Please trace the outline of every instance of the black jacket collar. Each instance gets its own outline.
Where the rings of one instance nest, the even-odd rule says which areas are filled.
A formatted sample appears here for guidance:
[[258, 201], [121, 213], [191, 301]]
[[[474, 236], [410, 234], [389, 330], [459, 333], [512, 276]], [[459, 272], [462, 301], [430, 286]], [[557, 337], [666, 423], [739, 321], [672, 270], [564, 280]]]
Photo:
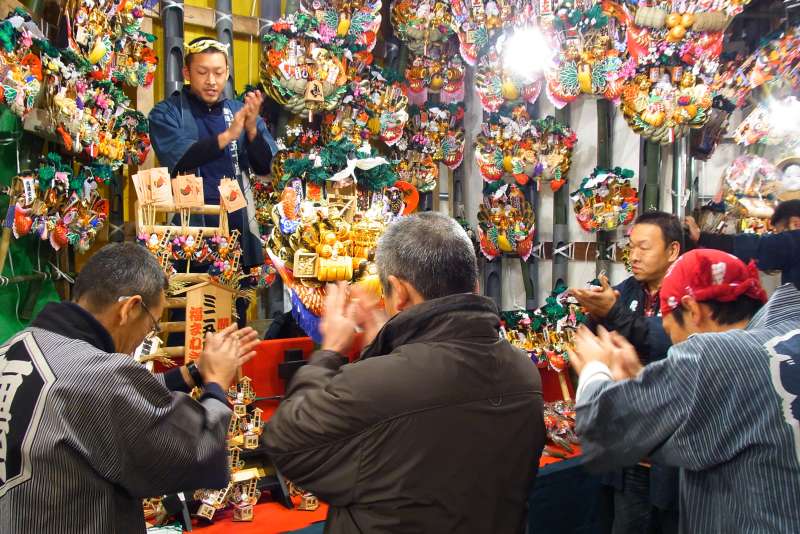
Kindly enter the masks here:
[[388, 321], [370, 346], [366, 347], [362, 354], [362, 358], [388, 354], [401, 345], [423, 342], [441, 342], [455, 339], [498, 338], [500, 321], [495, 303], [489, 298], [473, 294], [457, 294], [424, 302], [398, 314]]
[[59, 303], [48, 303], [36, 318], [32, 321], [31, 326], [43, 329], [68, 338], [84, 341], [107, 353], [112, 353], [116, 352], [114, 343], [109, 333], [96, 318], [79, 305], [71, 302], [63, 302]]

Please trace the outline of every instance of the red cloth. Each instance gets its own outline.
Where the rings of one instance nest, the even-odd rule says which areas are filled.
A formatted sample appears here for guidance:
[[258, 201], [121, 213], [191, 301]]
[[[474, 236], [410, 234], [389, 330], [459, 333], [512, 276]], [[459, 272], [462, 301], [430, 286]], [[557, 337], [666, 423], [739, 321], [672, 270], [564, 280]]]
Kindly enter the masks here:
[[744, 295], [763, 302], [767, 302], [767, 295], [761, 285], [757, 267], [753, 261], [748, 265], [729, 253], [711, 249], [695, 249], [681, 256], [670, 268], [665, 277], [660, 290], [660, 304], [662, 316], [666, 316], [679, 306], [684, 296], [690, 296], [699, 302], [713, 300], [724, 302], [731, 302]]
[[[307, 527], [316, 522], [325, 520], [329, 507], [321, 502], [318, 510], [311, 512], [287, 509], [275, 502], [258, 503], [254, 508], [254, 518], [252, 522], [232, 522], [233, 513], [231, 508], [220, 511], [215, 514], [215, 522], [208, 526], [203, 520], [193, 519], [193, 531], [202, 534], [229, 534], [233, 531], [237, 534], [278, 534], [301, 529]], [[293, 498], [296, 506], [299, 502], [299, 498]]]

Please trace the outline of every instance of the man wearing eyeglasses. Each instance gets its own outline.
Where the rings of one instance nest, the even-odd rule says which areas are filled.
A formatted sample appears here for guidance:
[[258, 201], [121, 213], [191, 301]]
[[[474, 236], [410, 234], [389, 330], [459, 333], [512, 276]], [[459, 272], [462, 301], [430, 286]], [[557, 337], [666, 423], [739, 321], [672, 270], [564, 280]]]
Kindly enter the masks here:
[[[108, 245], [91, 257], [76, 279], [73, 302], [49, 303], [27, 328], [0, 347], [0, 532], [6, 534], [39, 532], [80, 533], [145, 533], [141, 499], [179, 491], [224, 487], [229, 479], [225, 437], [231, 414], [225, 392], [234, 379], [238, 367], [252, 357], [257, 335], [250, 327], [237, 331], [235, 326], [208, 337], [195, 369], [184, 367], [154, 377], [130, 355], [148, 337], [160, 332], [159, 318], [164, 310], [167, 281], [155, 258], [144, 247], [126, 243]], [[198, 402], [186, 394], [194, 385], [204, 389]]]

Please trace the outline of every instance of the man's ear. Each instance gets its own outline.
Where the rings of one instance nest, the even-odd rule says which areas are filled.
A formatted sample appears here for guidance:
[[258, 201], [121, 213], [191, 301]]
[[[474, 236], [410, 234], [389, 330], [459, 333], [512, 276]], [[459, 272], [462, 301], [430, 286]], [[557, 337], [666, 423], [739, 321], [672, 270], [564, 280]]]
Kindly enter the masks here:
[[140, 295], [134, 295], [119, 303], [118, 306], [117, 313], [119, 317], [119, 324], [124, 325], [128, 324], [134, 320], [137, 315], [135, 310], [139, 305], [142, 299]]
[[696, 328], [702, 325], [705, 319], [705, 311], [693, 297], [687, 295], [682, 297], [681, 302], [682, 306], [684, 309], [684, 321], [692, 325]]
[[673, 263], [680, 257], [681, 251], [681, 246], [679, 242], [673, 241], [668, 248], [668, 253], [669, 263]]
[[188, 66], [184, 65], [182, 69], [182, 73], [184, 80], [184, 81], [189, 82], [190, 78], [189, 70]]
[[389, 275], [387, 280], [391, 290], [391, 294], [398, 312], [408, 308], [410, 303], [410, 294], [405, 284], [400, 279], [393, 275]]

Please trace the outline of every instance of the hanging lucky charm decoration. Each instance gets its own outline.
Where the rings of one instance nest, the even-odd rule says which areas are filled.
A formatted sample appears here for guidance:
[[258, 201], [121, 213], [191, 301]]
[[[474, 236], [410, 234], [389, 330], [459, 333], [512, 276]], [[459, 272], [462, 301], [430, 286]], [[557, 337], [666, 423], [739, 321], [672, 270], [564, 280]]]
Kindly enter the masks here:
[[439, 94], [439, 102], [443, 104], [462, 102], [464, 98], [464, 82], [465, 66], [463, 61], [456, 51], [452, 50], [452, 40], [447, 42], [429, 46], [427, 54], [414, 56], [410, 60], [405, 72], [406, 83], [404, 88], [411, 104], [421, 106], [428, 102], [428, 94]]
[[693, 73], [680, 66], [675, 66], [670, 68], [652, 67], [649, 74], [639, 73], [623, 88], [621, 107], [623, 115], [634, 132], [653, 142], [665, 144], [670, 143], [688, 133], [689, 129], [702, 127], [708, 119], [713, 101], [713, 96], [707, 86], [699, 81]]
[[516, 347], [526, 351], [537, 366], [543, 369], [548, 369], [560, 373], [566, 371], [568, 363], [567, 349], [572, 348], [575, 330], [581, 325], [588, 322], [588, 318], [575, 299], [568, 292], [566, 286], [556, 287], [543, 306], [533, 311], [501, 311], [501, 335]]
[[571, 128], [559, 122], [552, 115], [533, 121], [534, 140], [533, 147], [538, 162], [532, 175], [535, 179], [549, 181], [552, 191], [558, 191], [566, 182], [568, 173], [571, 165], [573, 148], [577, 140], [577, 135]]
[[12, 185], [5, 192], [10, 199], [4, 226], [11, 228], [15, 239], [28, 235], [35, 235], [43, 241], [49, 242], [52, 248], [57, 251], [69, 245], [73, 246], [77, 252], [84, 253], [89, 249], [108, 218], [109, 212], [108, 200], [102, 198], [97, 190], [100, 183], [111, 183], [111, 171], [107, 166], [84, 166], [77, 175], [73, 174], [71, 166], [63, 163], [59, 155], [51, 152], [44, 160], [36, 172], [23, 173], [12, 180]]
[[151, 0], [133, 0], [122, 2], [110, 0], [90, 1], [72, 0], [66, 3], [65, 12], [68, 48], [89, 65], [92, 77], [97, 80], [114, 80], [133, 86], [146, 86], [152, 83], [157, 62], [156, 55], [149, 45], [155, 40], [155, 36], [141, 30], [141, 22], [147, 9], [152, 9], [156, 3]]
[[534, 103], [540, 95], [544, 82], [541, 75], [536, 74], [531, 77], [523, 77], [504, 67], [503, 52], [503, 46], [506, 41], [505, 36], [501, 36], [492, 47], [488, 49], [480, 56], [475, 79], [476, 89], [484, 111], [491, 112], [498, 112], [503, 104]]
[[609, 2], [605, 7], [626, 29], [627, 50], [630, 57], [624, 68], [628, 81], [624, 84], [620, 106], [624, 116], [630, 127], [644, 138], [657, 143], [670, 143], [688, 133], [690, 129], [702, 127], [709, 119], [713, 96], [708, 84], [713, 81], [722, 47], [723, 31], [729, 21], [727, 11], [721, 8], [716, 11], [706, 10], [696, 13], [698, 6], [684, 4], [681, 11], [673, 11], [672, 4], [667, 2], [652, 6], [639, 5], [633, 13], [624, 6]]
[[261, 72], [262, 84], [268, 94], [280, 104], [295, 114], [306, 112], [310, 121], [312, 114], [324, 110], [332, 110], [338, 105], [345, 94], [348, 79], [344, 61], [344, 51], [326, 47], [310, 35], [314, 35], [319, 25], [318, 21], [309, 15], [302, 13], [271, 23], [264, 35], [264, 59]]
[[15, 10], [4, 20], [0, 24], [0, 35], [2, 42], [0, 49], [0, 104], [4, 104], [16, 115], [24, 117], [32, 110], [41, 90], [43, 79], [41, 60], [35, 50], [34, 39], [42, 39], [43, 36], [27, 14], [21, 10]]
[[483, 202], [479, 209], [478, 216], [478, 229], [480, 249], [484, 256], [490, 261], [500, 256], [504, 253], [517, 253], [525, 262], [531, 256], [535, 227], [535, 217], [532, 206], [527, 200], [521, 190], [515, 184], [504, 184], [492, 192], [491, 188], [484, 196]]
[[621, 226], [629, 224], [635, 216], [639, 201], [637, 190], [631, 185], [634, 174], [633, 170], [617, 168], [612, 170], [596, 168], [591, 175], [583, 179], [578, 190], [570, 194], [575, 214], [579, 224], [585, 231], [612, 231]]
[[404, 42], [412, 53], [418, 55], [427, 55], [428, 47], [434, 44], [447, 41], [452, 34], [453, 21], [449, 2], [442, 0], [395, 0], [391, 7], [391, 21], [395, 34], [400, 40]]
[[555, 106], [560, 108], [576, 99], [582, 94], [600, 96], [609, 100], [616, 100], [621, 93], [624, 80], [623, 63], [620, 52], [616, 49], [614, 35], [616, 27], [612, 20], [604, 13], [600, 4], [596, 4], [586, 11], [574, 6], [572, 0], [566, 0], [556, 7], [553, 28], [560, 44], [561, 53], [557, 55], [554, 67], [546, 71], [548, 97]]
[[495, 38], [502, 35], [502, 29], [517, 28], [534, 25], [537, 19], [537, 3], [530, 0], [451, 0], [452, 24], [458, 36], [461, 55], [469, 66], [475, 66], [486, 48]]
[[510, 116], [499, 114], [493, 114], [482, 124], [482, 132], [476, 137], [475, 156], [479, 170], [486, 182], [494, 182], [499, 180], [507, 174], [512, 175], [519, 184], [524, 185], [535, 172], [538, 161], [534, 146], [536, 131], [525, 106], [518, 106], [511, 111]]
[[429, 155], [435, 163], [442, 162], [449, 168], [453, 170], [459, 167], [463, 160], [465, 141], [463, 127], [464, 108], [460, 105], [440, 106], [428, 104], [421, 108], [412, 107], [408, 130], [407, 149]]
[[322, 126], [323, 139], [328, 141], [346, 138], [356, 145], [365, 140], [379, 139], [389, 146], [394, 146], [402, 138], [408, 118], [408, 99], [404, 93], [397, 73], [371, 66], [365, 73], [353, 73], [348, 89], [348, 93], [342, 100], [342, 104], [334, 111], [326, 112], [323, 117]]

